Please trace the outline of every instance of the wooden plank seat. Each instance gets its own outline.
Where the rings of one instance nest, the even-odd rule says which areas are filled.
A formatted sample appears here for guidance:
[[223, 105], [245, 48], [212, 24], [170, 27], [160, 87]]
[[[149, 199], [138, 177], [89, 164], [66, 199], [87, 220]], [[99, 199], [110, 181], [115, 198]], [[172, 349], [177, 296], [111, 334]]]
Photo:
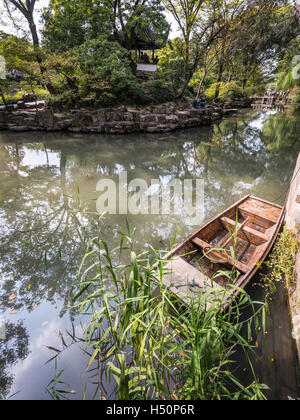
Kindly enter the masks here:
[[[209, 287], [209, 294], [219, 293], [219, 289], [214, 286], [216, 282], [224, 295], [222, 310], [227, 308], [237, 294], [248, 285], [273, 246], [284, 219], [285, 209], [277, 205], [252, 196], [246, 196], [212, 219], [199, 228], [182, 243], [173, 249], [166, 257], [166, 265], [169, 272], [166, 276], [167, 282], [174, 292], [170, 295], [186, 302], [185, 296], [195, 295], [194, 288], [195, 283], [205, 291]], [[236, 278], [231, 279], [223, 272], [228, 271], [234, 266], [241, 274]], [[224, 294], [232, 290], [232, 280], [240, 289], [227, 297]], [[235, 257], [233, 262], [229, 249], [234, 246]], [[237, 239], [234, 245], [233, 237], [237, 230]], [[235, 224], [236, 217], [239, 223], [237, 227]], [[174, 260], [176, 256], [182, 258]]]
[[245, 215], [249, 215], [262, 221], [266, 222], [266, 227], [270, 227], [276, 223], [281, 212], [281, 208], [262, 201], [251, 198], [246, 202], [239, 205], [239, 210], [245, 214]]
[[[238, 236], [239, 237], [248, 241], [252, 243], [257, 246], [261, 245], [265, 243], [269, 240], [268, 236], [254, 229], [250, 228], [247, 226], [243, 226], [243, 228], [239, 230], [240, 225], [242, 224], [238, 223], [237, 222]], [[235, 225], [236, 225], [235, 221], [226, 217], [222, 217], [221, 219], [222, 223], [226, 229], [231, 231], [232, 235], [234, 235], [235, 229]]]
[[[236, 267], [239, 272], [243, 273], [247, 273], [249, 270], [248, 266], [236, 260], [235, 262], [229, 254], [228, 256], [228, 264], [233, 267]], [[202, 249], [208, 248], [212, 246], [199, 238], [195, 237], [192, 241], [196, 246]], [[219, 247], [217, 246], [213, 247], [213, 248], [217, 249]]]
[[[177, 296], [181, 300], [188, 305], [190, 304], [190, 299], [194, 299], [198, 298], [200, 290], [203, 294], [204, 293], [211, 289], [216, 289], [216, 293], [224, 294], [226, 290], [210, 279], [196, 268], [187, 262], [182, 258], [176, 258], [178, 259], [170, 260], [164, 267], [164, 284], [170, 287], [171, 292]], [[210, 307], [209, 302], [207, 307]]]

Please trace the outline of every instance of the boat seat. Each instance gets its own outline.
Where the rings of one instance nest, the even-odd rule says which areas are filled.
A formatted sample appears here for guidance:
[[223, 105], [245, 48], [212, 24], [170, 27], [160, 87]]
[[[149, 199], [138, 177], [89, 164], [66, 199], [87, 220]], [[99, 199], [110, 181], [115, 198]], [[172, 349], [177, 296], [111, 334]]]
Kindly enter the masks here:
[[[246, 265], [236, 260], [234, 261], [230, 255], [228, 254], [227, 256], [228, 260], [228, 264], [232, 267], [236, 267], [237, 270], [241, 273], [245, 274], [249, 271], [249, 267]], [[204, 249], [211, 246], [207, 243], [199, 238], [194, 238], [192, 241], [195, 245], [201, 249]]]
[[[238, 233], [238, 237], [245, 238], [243, 239], [247, 240], [257, 246], [261, 245], [265, 243], [269, 240], [268, 236], [254, 229], [247, 227], [249, 226], [244, 226], [242, 231]], [[220, 219], [225, 229], [229, 231], [230, 229], [231, 234], [234, 235], [235, 231], [235, 221], [232, 220], [226, 217], [223, 217]], [[237, 229], [242, 224], [238, 223], [237, 223]]]
[[[163, 283], [167, 286], [169, 286], [172, 293], [189, 306], [191, 298], [197, 298], [201, 290], [204, 293], [211, 289], [216, 289], [216, 293], [220, 293], [225, 290], [202, 273], [196, 268], [187, 262], [182, 258], [178, 258], [170, 261], [164, 266], [164, 272]], [[210, 307], [209, 302], [206, 306]]]

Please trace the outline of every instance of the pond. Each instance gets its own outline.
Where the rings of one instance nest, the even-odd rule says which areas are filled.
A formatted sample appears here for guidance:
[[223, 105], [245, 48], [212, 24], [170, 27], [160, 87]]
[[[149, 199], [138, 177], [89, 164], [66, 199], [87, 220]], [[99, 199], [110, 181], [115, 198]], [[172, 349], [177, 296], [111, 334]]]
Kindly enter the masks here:
[[[22, 133], [0, 132], [0, 302], [0, 317], [6, 326], [6, 340], [0, 340], [0, 387], [2, 395], [16, 399], [49, 399], [45, 388], [55, 375], [54, 362], [46, 363], [56, 352], [47, 347], [62, 349], [62, 339], [71, 344], [73, 332], [80, 337], [81, 328], [75, 312], [64, 312], [71, 298], [84, 248], [82, 244], [82, 226], [87, 221], [76, 212], [81, 202], [88, 203], [89, 210], [96, 211], [97, 183], [105, 177], [117, 181], [121, 171], [127, 171], [129, 179], [140, 178], [150, 183], [152, 179], [167, 180], [204, 179], [204, 220], [211, 218], [245, 195], [252, 194], [283, 205], [300, 147], [299, 136], [300, 116], [283, 113], [252, 111], [241, 111], [236, 115], [218, 122], [211, 126], [165, 134], [141, 134], [116, 136], [58, 133]], [[176, 230], [178, 242], [196, 228], [185, 224], [180, 216], [129, 215], [129, 224], [136, 227], [136, 247], [139, 251], [152, 246], [157, 249], [168, 249]], [[281, 377], [285, 366], [295, 366], [295, 353], [290, 335], [285, 333], [285, 345], [289, 350], [277, 352], [275, 365], [263, 363], [264, 351], [259, 351], [257, 364], [262, 380], [271, 387], [270, 397], [286, 398], [300, 396], [294, 367], [290, 378]], [[85, 370], [88, 358], [82, 350], [83, 344], [74, 343], [59, 356], [59, 369], [64, 369], [64, 380], [74, 392], [71, 397], [78, 400], [86, 389], [88, 399], [93, 397], [95, 386]], [[102, 218], [102, 236], [113, 249], [120, 240], [114, 229], [125, 230], [125, 216], [117, 215]], [[282, 329], [288, 326], [288, 313], [283, 294], [281, 290], [272, 310], [282, 321]], [[255, 296], [261, 294], [261, 288], [251, 285], [249, 292]], [[273, 345], [268, 354], [277, 351]], [[271, 326], [268, 340], [273, 338]]]

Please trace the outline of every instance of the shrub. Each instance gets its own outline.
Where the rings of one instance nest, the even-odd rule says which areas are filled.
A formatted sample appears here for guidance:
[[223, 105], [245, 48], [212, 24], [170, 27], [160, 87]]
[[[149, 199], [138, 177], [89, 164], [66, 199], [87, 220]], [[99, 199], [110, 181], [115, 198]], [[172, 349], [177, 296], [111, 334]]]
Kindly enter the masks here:
[[108, 40], [104, 35], [97, 38], [86, 42], [79, 47], [68, 53], [68, 60], [63, 59], [61, 56], [53, 56], [50, 62], [51, 67], [59, 74], [56, 81], [56, 87], [58, 94], [50, 100], [50, 104], [54, 105], [76, 107], [81, 106], [90, 107], [101, 106], [105, 107], [121, 103], [139, 103], [144, 101], [143, 92], [141, 86], [132, 72], [130, 60], [128, 51], [120, 47], [117, 42]]
[[[116, 386], [119, 400], [148, 399], [197, 399], [201, 400], [228, 399], [265, 399], [262, 390], [266, 388], [256, 381], [245, 387], [239, 382], [230, 369], [234, 348], [239, 344], [246, 352], [251, 349], [250, 338], [253, 321], [257, 324], [257, 314], [266, 309], [262, 303], [258, 309], [244, 291], [240, 298], [225, 312], [221, 311], [225, 291], [215, 289], [205, 293], [198, 291], [191, 300], [190, 307], [182, 306], [163, 282], [165, 271], [159, 252], [151, 256], [151, 264], [147, 254], [136, 255], [133, 246], [133, 237], [127, 224], [128, 233], [121, 233], [120, 247], [113, 252], [109, 251], [107, 244], [98, 237], [91, 239], [81, 265], [79, 290], [73, 301], [84, 317], [90, 316], [90, 323], [85, 327], [86, 352], [91, 351], [91, 358], [88, 367], [93, 370], [93, 362], [97, 363], [96, 369], [101, 371], [100, 381], [105, 377]], [[254, 311], [248, 319], [242, 318], [242, 309], [249, 307]], [[153, 292], [155, 284], [152, 279], [155, 272], [160, 293]], [[248, 327], [248, 339], [243, 338], [241, 332], [246, 323]], [[106, 392], [99, 382], [102, 398], [107, 398]], [[229, 281], [234, 279], [235, 273], [227, 272]], [[125, 261], [121, 262], [119, 258], [125, 251]]]
[[[245, 97], [245, 93], [242, 88], [237, 82], [233, 81], [231, 82], [221, 82], [220, 84], [219, 99], [224, 102], [230, 101], [237, 97]], [[208, 99], [213, 100], [215, 97], [215, 93], [218, 86], [218, 83], [213, 83], [205, 92]]]

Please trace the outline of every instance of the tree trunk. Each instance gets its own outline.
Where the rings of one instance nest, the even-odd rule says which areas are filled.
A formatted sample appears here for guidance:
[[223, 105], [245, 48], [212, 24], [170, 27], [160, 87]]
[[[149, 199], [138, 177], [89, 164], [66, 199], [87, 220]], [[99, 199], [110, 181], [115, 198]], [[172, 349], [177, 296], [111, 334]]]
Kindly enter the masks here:
[[199, 98], [203, 84], [207, 74], [207, 72], [205, 69], [204, 74], [199, 85], [196, 98], [197, 102], [199, 99]]
[[54, 88], [52, 84], [49, 79], [46, 68], [44, 67], [42, 58], [40, 52], [40, 45], [37, 31], [36, 26], [33, 19], [33, 16], [28, 16], [27, 18], [30, 29], [31, 34], [34, 48], [37, 61], [39, 65], [40, 71], [44, 81], [45, 85], [47, 88], [50, 94], [52, 94], [52, 95], [56, 93]]
[[5, 96], [2, 90], [1, 89], [0, 87], [0, 95], [3, 101], [4, 105], [6, 109], [7, 111], [8, 109], [8, 105], [6, 101]]
[[226, 37], [222, 39], [221, 49], [220, 54], [220, 58], [218, 62], [219, 64], [217, 80], [217, 84], [215, 92], [215, 99], [217, 99], [219, 98], [220, 90], [220, 85], [221, 83], [224, 70], [225, 62], [225, 51], [226, 41]]
[[243, 92], [245, 90], [248, 79], [248, 75], [249, 65], [249, 60], [248, 56], [247, 56], [244, 62], [244, 71], [243, 86], [242, 84], [243, 88]]
[[215, 99], [218, 99], [220, 92], [220, 86], [222, 79], [224, 69], [224, 65], [223, 60], [222, 60], [219, 65], [219, 67], [217, 79], [217, 84], [215, 92]]
[[36, 59], [39, 65], [40, 71], [43, 78], [45, 84], [50, 94], [55, 94], [55, 90], [53, 86], [48, 77], [46, 68], [43, 66], [43, 62], [42, 57], [40, 51], [40, 46], [38, 34], [34, 20], [33, 16], [35, 4], [35, 0], [26, 0], [26, 2], [18, 0], [11, 0], [9, 1], [5, 1], [6, 6], [10, 15], [9, 6], [10, 1], [14, 6], [24, 17], [27, 20], [32, 38]]

